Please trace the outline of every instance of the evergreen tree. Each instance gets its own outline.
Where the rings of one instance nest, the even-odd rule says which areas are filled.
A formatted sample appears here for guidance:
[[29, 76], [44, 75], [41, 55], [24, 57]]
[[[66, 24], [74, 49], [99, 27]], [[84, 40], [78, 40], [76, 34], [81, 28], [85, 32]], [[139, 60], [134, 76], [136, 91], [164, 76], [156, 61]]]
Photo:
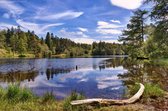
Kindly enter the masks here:
[[10, 39], [11, 47], [13, 52], [13, 56], [14, 55], [18, 46], [18, 39], [19, 39], [17, 34], [13, 35], [12, 35]]
[[6, 44], [5, 39], [4, 31], [2, 32], [0, 32], [0, 48], [4, 48]]
[[46, 43], [50, 50], [52, 50], [52, 41], [51, 36], [49, 32], [47, 32], [45, 43]]
[[131, 17], [130, 22], [127, 26], [127, 29], [123, 31], [123, 33], [121, 37], [120, 36], [120, 41], [122, 41], [127, 44], [129, 45], [129, 50], [132, 57], [136, 57], [140, 54], [142, 54], [142, 50], [141, 50], [144, 40], [144, 30], [145, 26], [144, 23], [145, 17], [144, 17], [146, 13], [147, 15], [147, 11], [143, 10], [138, 10], [136, 11], [135, 11], [133, 16]]
[[[145, 53], [150, 53], [148, 54], [152, 57], [168, 57], [168, 0], [146, 0], [147, 3], [152, 2], [154, 6], [153, 6], [151, 11], [150, 16], [155, 23], [153, 28], [154, 30], [150, 32], [154, 32], [148, 36], [149, 40], [147, 40], [146, 48], [148, 48], [148, 52]], [[151, 50], [152, 49], [154, 50]]]

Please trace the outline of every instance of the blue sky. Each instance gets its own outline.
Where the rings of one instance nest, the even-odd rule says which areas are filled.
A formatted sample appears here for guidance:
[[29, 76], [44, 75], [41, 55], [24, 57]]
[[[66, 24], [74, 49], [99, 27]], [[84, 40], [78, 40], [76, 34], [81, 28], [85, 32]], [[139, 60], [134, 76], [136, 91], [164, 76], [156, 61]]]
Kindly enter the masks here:
[[60, 37], [68, 38], [76, 42], [85, 43], [90, 43], [94, 41], [100, 41], [100, 40], [108, 42], [117, 42], [118, 37], [121, 33], [121, 32], [126, 26], [133, 11], [142, 6], [142, 0], [0, 0], [0, 29], [8, 28], [13, 27], [21, 26], [22, 30], [34, 30], [36, 34], [41, 37], [45, 37], [46, 32], [51, 32]]

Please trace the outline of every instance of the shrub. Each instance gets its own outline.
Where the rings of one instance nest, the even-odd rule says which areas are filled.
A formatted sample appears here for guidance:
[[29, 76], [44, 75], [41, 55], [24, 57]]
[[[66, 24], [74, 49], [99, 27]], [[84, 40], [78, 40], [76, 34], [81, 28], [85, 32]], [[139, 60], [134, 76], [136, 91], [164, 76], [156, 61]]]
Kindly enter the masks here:
[[18, 57], [22, 58], [26, 57], [26, 55], [19, 55]]

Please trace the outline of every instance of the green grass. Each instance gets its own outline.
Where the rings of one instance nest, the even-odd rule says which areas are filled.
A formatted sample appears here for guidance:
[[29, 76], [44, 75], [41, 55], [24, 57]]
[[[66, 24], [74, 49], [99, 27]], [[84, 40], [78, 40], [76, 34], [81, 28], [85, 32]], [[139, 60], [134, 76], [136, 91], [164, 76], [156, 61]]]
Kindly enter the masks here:
[[17, 85], [9, 85], [7, 89], [5, 90], [4, 91], [4, 95], [2, 99], [5, 99], [9, 102], [14, 103], [21, 102], [25, 102], [31, 100], [35, 97], [31, 91], [29, 89], [25, 88], [21, 88]]
[[47, 92], [47, 94], [46, 92], [42, 98], [43, 103], [49, 102], [50, 101], [54, 101], [55, 99], [55, 95], [54, 97], [53, 92]]
[[63, 103], [63, 110], [66, 111], [87, 111], [88, 109], [86, 105], [74, 106], [73, 106], [69, 103], [74, 100], [80, 100], [85, 98], [82, 94], [76, 93], [75, 91], [73, 92], [72, 92], [70, 96], [65, 99]]
[[168, 66], [168, 58], [158, 58], [160, 59], [156, 59], [152, 60], [153, 64], [165, 66]]
[[[134, 111], [134, 107], [137, 110], [138, 107], [133, 105], [133, 107], [127, 106], [114, 106], [100, 107], [84, 105], [77, 106], [73, 106], [69, 103], [73, 100], [78, 100], [86, 98], [83, 95], [76, 92], [72, 92], [66, 99], [60, 101], [56, 101], [54, 96], [52, 92], [48, 92], [42, 97], [38, 97], [33, 94], [29, 89], [19, 87], [19, 85], [10, 85], [6, 88], [4, 88], [0, 87], [0, 111]], [[143, 98], [154, 97], [162, 97], [164, 93], [160, 88], [158, 85], [145, 84], [145, 88], [146, 88], [144, 93]], [[139, 88], [138, 84], [137, 86], [136, 84], [132, 89], [132, 93], [134, 94]], [[139, 109], [141, 107], [140, 105]]]
[[[153, 98], [154, 99], [159, 97], [163, 97], [164, 95], [164, 90], [163, 90], [158, 86], [160, 85], [154, 84], [146, 83], [144, 84], [145, 88], [143, 95], [143, 98], [141, 99]], [[139, 89], [140, 88], [139, 84], [137, 84], [133, 86], [130, 90], [130, 95], [134, 95]]]

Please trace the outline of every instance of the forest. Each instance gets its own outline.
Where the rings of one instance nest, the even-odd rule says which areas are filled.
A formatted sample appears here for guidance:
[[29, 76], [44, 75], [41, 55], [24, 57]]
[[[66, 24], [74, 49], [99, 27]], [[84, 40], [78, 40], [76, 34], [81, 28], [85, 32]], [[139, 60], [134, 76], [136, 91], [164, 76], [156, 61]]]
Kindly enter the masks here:
[[36, 57], [50, 57], [54, 56], [55, 57], [59, 57], [60, 54], [65, 56], [66, 57], [84, 57], [96, 55], [121, 55], [126, 54], [125, 50], [122, 44], [110, 43], [106, 43], [101, 41], [97, 43], [98, 42], [93, 42], [93, 44], [88, 44], [76, 43], [69, 39], [65, 38], [61, 38], [56, 36], [52, 33], [47, 32], [46, 37], [42, 38], [38, 37], [33, 31], [31, 33], [30, 31], [26, 32], [22, 31], [18, 25], [18, 28], [16, 29], [12, 27], [11, 29], [5, 30], [0, 31], [0, 48], [2, 53], [2, 49], [8, 54], [12, 54], [11, 56], [15, 57], [15, 55], [18, 55], [19, 57], [23, 57], [27, 55], [27, 54], [31, 54], [35, 56]]
[[[138, 9], [134, 11], [131, 17], [126, 29], [122, 31], [122, 35], [119, 38], [120, 44], [116, 43], [106, 43], [102, 41], [96, 42], [91, 43], [93, 44], [88, 44], [76, 43], [71, 40], [66, 38], [62, 38], [58, 37], [52, 33], [48, 32], [45, 37], [38, 37], [34, 32], [29, 31], [25, 32], [20, 29], [20, 26], [16, 29], [12, 27], [11, 29], [3, 30], [0, 31], [0, 56], [5, 56], [9, 57], [21, 56], [19, 57], [30, 55], [34, 57], [58, 57], [62, 56], [67, 57], [85, 57], [97, 55], [128, 55], [133, 58], [140, 57], [154, 58], [161, 57], [168, 57], [168, 19], [167, 0], [151, 0], [156, 3], [156, 5], [152, 7], [152, 10], [144, 10]], [[151, 23], [147, 23], [148, 19], [152, 21]], [[145, 2], [148, 3], [152, 1], [148, 0]]]

